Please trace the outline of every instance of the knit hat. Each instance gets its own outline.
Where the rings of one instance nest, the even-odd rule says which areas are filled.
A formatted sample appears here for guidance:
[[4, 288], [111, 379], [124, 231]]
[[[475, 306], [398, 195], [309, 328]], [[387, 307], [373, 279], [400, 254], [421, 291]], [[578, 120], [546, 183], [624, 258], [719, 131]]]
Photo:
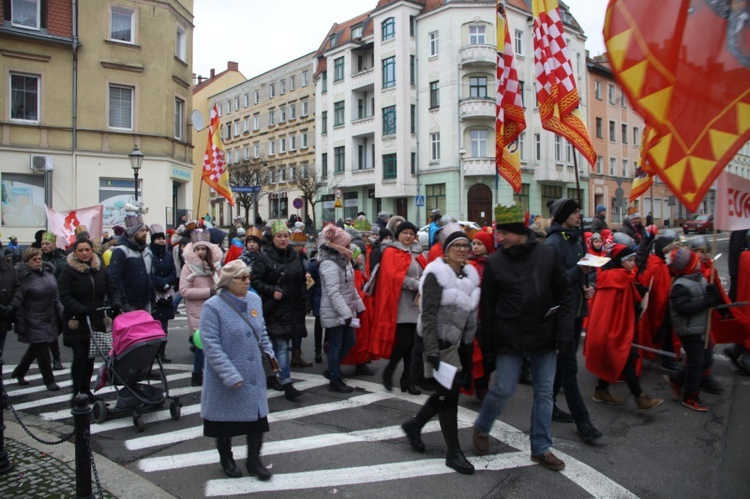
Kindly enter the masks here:
[[654, 255], [655, 255], [663, 260], [666, 258], [665, 251], [668, 253], [671, 248], [669, 247], [674, 244], [676, 240], [676, 235], [670, 236], [665, 234], [660, 237], [656, 238], [653, 244], [653, 251]]
[[602, 205], [597, 205], [595, 212], [597, 214], [601, 213], [606, 212], [606, 207]]
[[239, 258], [228, 263], [221, 268], [219, 280], [217, 284], [217, 289], [222, 289], [227, 287], [233, 278], [243, 275], [249, 275], [250, 270], [246, 264]]
[[382, 211], [378, 213], [378, 218], [381, 219], [385, 219], [390, 217], [390, 215], [388, 212]]
[[710, 251], [711, 246], [705, 236], [697, 236], [689, 241], [689, 246], [691, 250], [696, 251]]
[[249, 228], [247, 233], [246, 236], [246, 241], [251, 238], [255, 240], [259, 245], [262, 241], [263, 234], [262, 231], [257, 227], [254, 226]]
[[470, 242], [468, 237], [462, 226], [457, 223], [452, 223], [443, 227], [440, 232], [439, 239], [444, 253], [446, 253], [451, 245], [460, 240], [463, 240], [468, 243]]
[[41, 237], [41, 242], [45, 242], [56, 243], [56, 236], [54, 233], [50, 232], [44, 232]]
[[243, 238], [246, 234], [246, 230], [243, 228], [241, 227], [237, 229], [236, 233], [237, 237]]
[[617, 268], [621, 268], [622, 261], [632, 256], [635, 256], [635, 251], [630, 247], [625, 245], [619, 244], [614, 244], [609, 251], [609, 256], [611, 259], [602, 269], [607, 270]]
[[439, 221], [438, 224], [441, 228], [446, 225], [451, 223], [455, 223], [458, 221], [453, 216], [449, 214], [442, 215]]
[[120, 225], [116, 225], [113, 227], [113, 231], [115, 235], [116, 236], [122, 236], [126, 232], [125, 228]]
[[125, 221], [125, 232], [127, 237], [131, 238], [145, 226], [145, 223], [142, 215], [138, 214], [136, 215], [132, 215], [126, 216]]
[[190, 237], [190, 241], [193, 243], [203, 242], [204, 243], [210, 243], [210, 233], [206, 230], [200, 229], [196, 229], [191, 232]]
[[289, 232], [289, 229], [284, 220], [274, 220], [271, 224], [271, 231], [273, 235], [280, 232], [284, 231]]
[[522, 206], [518, 203], [514, 203], [513, 205], [507, 206], [500, 204], [497, 205], [494, 210], [496, 229], [511, 232], [515, 234], [525, 234], [527, 230], [525, 223], [525, 219]]
[[352, 259], [352, 252], [349, 248], [352, 239], [350, 235], [343, 229], [334, 225], [328, 225], [321, 231], [319, 241], [319, 246], [326, 246], [338, 252], [347, 258], [347, 260]]
[[590, 238], [592, 241], [595, 240], [603, 241], [603, 238], [601, 234], [597, 232], [596, 232], [592, 234]]
[[494, 247], [494, 243], [492, 235], [486, 231], [482, 230], [473, 235], [473, 240], [479, 240], [485, 247], [490, 254], [494, 252], [495, 248]]
[[386, 227], [387, 228], [395, 235], [398, 226], [405, 221], [405, 218], [401, 216], [397, 215], [390, 217], [389, 221], [387, 222]]
[[161, 237], [164, 238], [165, 236], [165, 232], [163, 226], [162, 226], [158, 224], [152, 224], [149, 228], [150, 236], [151, 234], [151, 239], [152, 241]]
[[398, 225], [395, 231], [395, 239], [398, 239], [400, 233], [405, 230], [412, 230], [416, 236], [418, 230], [416, 226], [412, 223], [408, 221], [404, 221]]
[[690, 274], [694, 272], [699, 262], [699, 257], [697, 253], [685, 247], [680, 247], [669, 252], [666, 258], [666, 262], [674, 274]]
[[617, 244], [622, 244], [631, 247], [635, 246], [635, 242], [632, 237], [622, 232], [615, 232], [613, 235], [613, 242]]
[[550, 208], [551, 213], [553, 217], [553, 221], [561, 224], [567, 220], [580, 206], [576, 200], [569, 198], [561, 198], [555, 201], [554, 201]]

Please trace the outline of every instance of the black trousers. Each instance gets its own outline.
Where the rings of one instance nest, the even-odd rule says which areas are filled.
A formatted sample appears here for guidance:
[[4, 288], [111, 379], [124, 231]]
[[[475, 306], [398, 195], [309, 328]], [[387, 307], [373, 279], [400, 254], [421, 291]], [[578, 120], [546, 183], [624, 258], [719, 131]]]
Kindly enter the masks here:
[[34, 343], [29, 345], [21, 360], [11, 375], [16, 378], [26, 376], [33, 361], [36, 359], [44, 384], [48, 385], [55, 382], [54, 375], [52, 369], [49, 343]]
[[392, 374], [399, 362], [403, 358], [404, 366], [402, 377], [408, 381], [411, 368], [412, 356], [412, 351], [414, 344], [414, 337], [416, 330], [416, 324], [412, 323], [400, 323], [396, 325], [395, 337], [395, 341], [389, 362], [386, 367], [385, 372]]
[[74, 342], [70, 345], [73, 352], [73, 359], [71, 367], [71, 373], [73, 392], [74, 396], [80, 393], [87, 394], [91, 392], [91, 378], [93, 373], [94, 363], [94, 359], [88, 359], [89, 349], [89, 341]]

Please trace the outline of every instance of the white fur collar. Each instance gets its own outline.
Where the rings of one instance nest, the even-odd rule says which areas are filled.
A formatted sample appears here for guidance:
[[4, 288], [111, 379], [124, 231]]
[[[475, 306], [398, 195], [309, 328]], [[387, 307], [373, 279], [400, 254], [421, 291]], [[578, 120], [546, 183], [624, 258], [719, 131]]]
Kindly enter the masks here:
[[429, 274], [434, 274], [443, 289], [441, 300], [441, 306], [454, 306], [467, 311], [476, 310], [479, 304], [480, 297], [479, 276], [475, 268], [468, 264], [464, 265], [463, 272], [466, 276], [463, 278], [459, 278], [454, 271], [441, 257], [432, 262], [426, 267], [420, 283], [420, 295], [423, 291], [423, 285], [425, 277]]

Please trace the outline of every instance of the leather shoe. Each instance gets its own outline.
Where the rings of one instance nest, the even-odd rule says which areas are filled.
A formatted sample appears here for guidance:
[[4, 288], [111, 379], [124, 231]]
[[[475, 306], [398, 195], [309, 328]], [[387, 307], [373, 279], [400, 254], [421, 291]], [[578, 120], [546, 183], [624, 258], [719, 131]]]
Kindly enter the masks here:
[[490, 448], [489, 435], [481, 433], [476, 427], [474, 427], [472, 441], [473, 446], [473, 450], [476, 455], [485, 455], [489, 453]]
[[446, 457], [445, 465], [456, 471], [461, 474], [469, 475], [474, 474], [475, 470], [473, 465], [467, 460], [460, 449], [449, 453]]
[[294, 387], [292, 383], [288, 383], [282, 386], [285, 393], [285, 397], [289, 400], [295, 400], [301, 396], [303, 392], [298, 390]]
[[354, 374], [360, 376], [372, 376], [376, 373], [366, 364], [357, 364], [355, 368]]
[[267, 379], [267, 389], [272, 389], [278, 391], [284, 391], [284, 389], [283, 385], [279, 381], [277, 376], [268, 376]]
[[341, 393], [351, 393], [354, 389], [350, 386], [345, 383], [340, 379], [336, 379], [330, 381], [328, 389], [330, 391]]
[[60, 390], [60, 386], [58, 385], [54, 382], [47, 384], [46, 386], [49, 391], [56, 391]]
[[554, 405], [552, 415], [552, 420], [557, 422], [564, 423], [571, 423], [575, 421], [571, 414], [561, 410], [558, 406]]
[[577, 425], [577, 432], [581, 439], [586, 443], [590, 443], [597, 439], [602, 437], [602, 433], [594, 427], [592, 423], [587, 421], [581, 423]]
[[25, 386], [29, 384], [29, 383], [25, 378], [24, 376], [15, 376], [13, 377], [17, 379], [17, 384], [21, 386]]
[[401, 427], [408, 439], [410, 445], [415, 452], [424, 453], [426, 448], [425, 445], [421, 439], [421, 429], [416, 419], [412, 418], [412, 419], [402, 424]]
[[544, 467], [551, 470], [556, 471], [562, 471], [565, 467], [564, 462], [555, 456], [551, 451], [548, 451], [543, 454], [539, 455], [532, 455], [531, 460], [538, 463]]
[[227, 477], [232, 478], [239, 478], [243, 476], [241, 471], [232, 457], [229, 458], [220, 460], [220, 463], [224, 472]]
[[61, 370], [65, 368], [60, 360], [57, 360], [53, 361], [53, 370]]

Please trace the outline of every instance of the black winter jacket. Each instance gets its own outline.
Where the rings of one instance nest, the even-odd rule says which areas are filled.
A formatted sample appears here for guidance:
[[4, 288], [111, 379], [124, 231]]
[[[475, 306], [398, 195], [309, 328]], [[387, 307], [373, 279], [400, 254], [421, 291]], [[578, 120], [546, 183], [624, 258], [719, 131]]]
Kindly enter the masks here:
[[123, 309], [127, 311], [142, 309], [154, 301], [155, 295], [153, 282], [152, 255], [148, 246], [140, 247], [131, 239], [124, 235], [120, 238], [118, 246], [113, 247], [111, 259], [106, 271], [112, 278], [118, 289], [118, 293], [122, 301]]
[[[572, 295], [559, 256], [551, 246], [539, 243], [529, 230], [529, 239], [527, 243], [498, 251], [488, 257], [481, 285], [480, 314], [482, 321], [478, 339], [486, 355], [509, 354], [526, 356], [555, 350], [558, 342], [567, 343], [572, 342], [574, 316]], [[544, 317], [551, 308], [559, 305], [559, 309], [549, 316]]]
[[12, 312], [11, 307], [15, 308], [16, 312], [20, 309], [22, 297], [22, 289], [18, 281], [15, 269], [11, 264], [4, 259], [0, 259], [0, 333], [9, 331], [12, 327], [12, 319], [16, 318]]
[[[282, 252], [272, 244], [267, 248], [255, 259], [252, 276], [252, 286], [258, 293], [263, 301], [263, 311], [267, 329], [269, 336], [289, 339], [297, 337], [305, 337], [307, 333], [305, 322], [305, 299], [306, 281], [305, 272], [302, 261], [298, 254], [290, 246]], [[282, 292], [282, 300], [275, 300], [273, 296], [274, 292], [278, 287]]]
[[552, 222], [545, 243], [555, 248], [565, 270], [565, 275], [571, 287], [575, 313], [575, 317], [583, 317], [587, 315], [587, 301], [584, 297], [582, 287], [594, 285], [595, 272], [585, 274], [577, 262], [586, 255], [580, 239], [580, 233], [579, 229], [563, 228], [558, 222]]

